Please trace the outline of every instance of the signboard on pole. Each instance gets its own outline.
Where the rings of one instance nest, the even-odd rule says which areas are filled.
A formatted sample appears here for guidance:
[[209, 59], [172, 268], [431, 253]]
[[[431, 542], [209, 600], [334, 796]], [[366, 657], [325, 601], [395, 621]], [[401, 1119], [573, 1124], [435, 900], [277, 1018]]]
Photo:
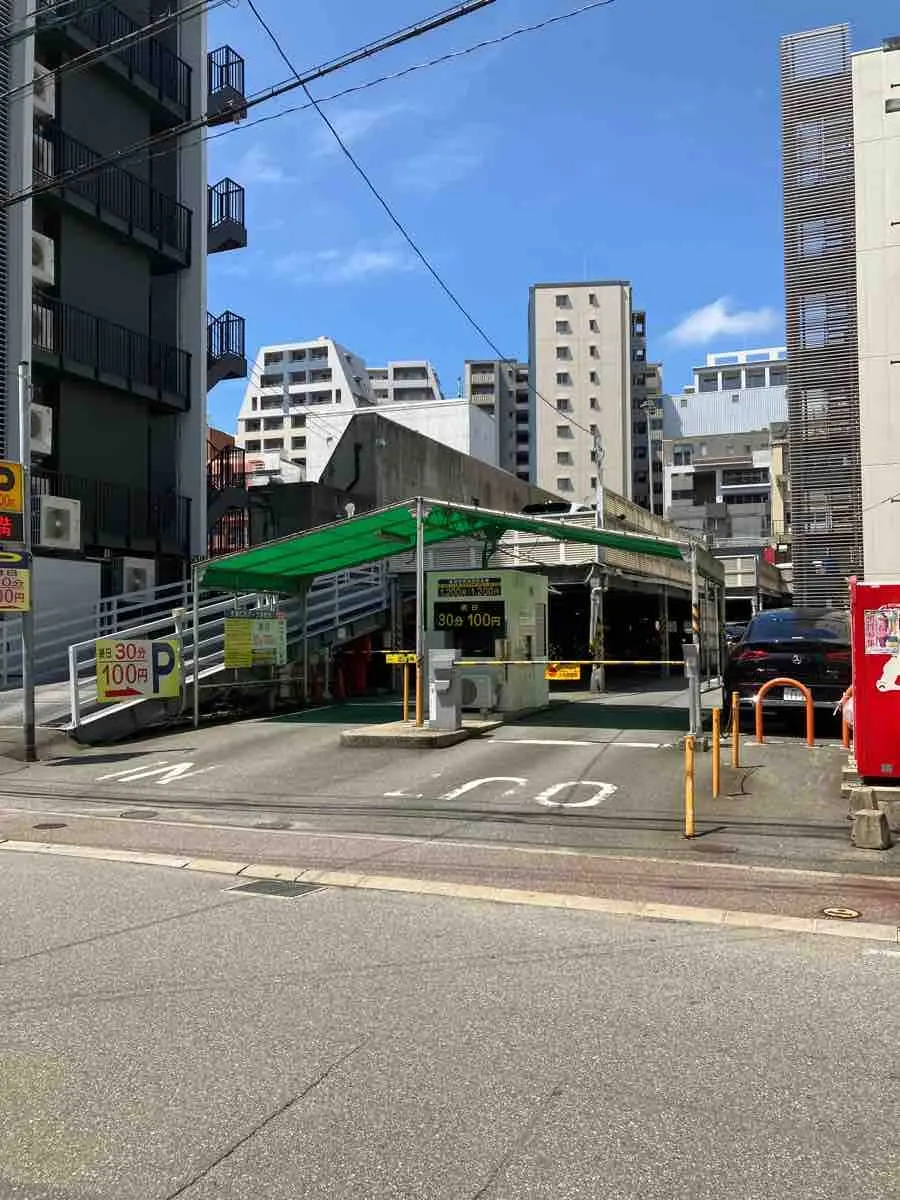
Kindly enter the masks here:
[[0, 460], [0, 541], [24, 542], [24, 497], [23, 468], [20, 463]]
[[551, 681], [580, 681], [581, 671], [580, 665], [555, 662], [546, 664], [544, 675], [546, 680]]
[[224, 660], [225, 667], [238, 669], [266, 665], [283, 666], [287, 661], [287, 624], [284, 618], [257, 618], [231, 617], [225, 619]]
[[130, 699], [177, 699], [181, 693], [181, 667], [178, 641], [174, 639], [156, 640], [131, 640], [101, 639], [96, 642], [97, 701], [101, 703], [114, 703]]
[[0, 612], [30, 612], [30, 556], [23, 551], [2, 549], [0, 551]]

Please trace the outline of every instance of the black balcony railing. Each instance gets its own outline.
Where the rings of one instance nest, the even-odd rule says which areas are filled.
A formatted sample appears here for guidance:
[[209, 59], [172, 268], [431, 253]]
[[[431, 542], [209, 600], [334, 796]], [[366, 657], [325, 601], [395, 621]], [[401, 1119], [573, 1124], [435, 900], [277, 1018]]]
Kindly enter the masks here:
[[98, 46], [125, 41], [120, 47], [110, 52], [110, 56], [123, 64], [131, 74], [139, 76], [157, 91], [160, 98], [180, 108], [186, 117], [190, 113], [191, 67], [157, 39], [152, 37], [142, 37], [142, 27], [123, 11], [109, 4], [99, 4], [94, 0], [69, 0], [61, 9], [57, 0], [38, 0], [36, 22], [39, 32], [43, 23], [49, 28], [61, 25], [63, 15], [71, 25]]
[[[163, 246], [171, 247], [185, 258], [189, 255], [191, 244], [191, 210], [121, 167], [107, 166], [101, 171], [77, 177], [60, 185], [97, 208], [98, 214], [108, 213], [157, 240]], [[37, 180], [42, 183], [95, 163], [103, 157], [51, 123], [35, 124], [33, 171]]]
[[32, 496], [47, 494], [78, 500], [81, 506], [81, 528], [83, 544], [87, 547], [118, 549], [153, 549], [160, 553], [186, 556], [190, 555], [190, 499], [173, 492], [157, 492], [36, 468], [32, 475]]
[[208, 249], [210, 253], [242, 248], [247, 245], [247, 236], [245, 216], [245, 188], [228, 177], [208, 187]]
[[245, 71], [244, 59], [229, 46], [223, 46], [209, 52], [207, 62], [207, 123], [213, 125], [231, 121], [240, 121], [246, 116]]
[[245, 490], [247, 483], [246, 460], [245, 450], [237, 446], [227, 446], [213, 455], [208, 464], [207, 471], [207, 481], [210, 491], [217, 493], [232, 489]]
[[35, 293], [32, 302], [32, 341], [34, 350], [64, 370], [71, 365], [89, 369], [92, 374], [129, 389], [148, 389], [162, 399], [176, 399], [181, 402], [177, 407], [187, 410], [190, 399], [191, 354], [67, 304], [59, 299]]
[[219, 360], [227, 358], [245, 358], [245, 318], [228, 311], [217, 317], [208, 313], [208, 360], [209, 366]]

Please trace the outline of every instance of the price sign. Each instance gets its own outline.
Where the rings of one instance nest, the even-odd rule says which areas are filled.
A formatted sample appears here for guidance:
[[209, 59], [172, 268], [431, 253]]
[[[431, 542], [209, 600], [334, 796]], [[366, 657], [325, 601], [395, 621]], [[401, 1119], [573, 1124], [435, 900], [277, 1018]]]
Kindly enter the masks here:
[[179, 697], [181, 689], [181, 672], [178, 643], [174, 639], [156, 641], [103, 639], [96, 642], [96, 673], [97, 701], [103, 703], [114, 703], [130, 699], [169, 699]]
[[386, 662], [390, 665], [396, 665], [415, 664], [416, 660], [416, 653], [398, 652], [396, 653], [390, 653], [386, 654]]
[[580, 680], [580, 666], [560, 663], [548, 663], [545, 668], [545, 679], [549, 681], [576, 681]]
[[284, 665], [287, 660], [287, 632], [286, 621], [282, 618], [251, 618], [235, 617], [225, 619], [224, 665], [228, 668], [247, 668], [262, 665]]
[[474, 602], [468, 603], [438, 602], [434, 603], [433, 624], [435, 630], [487, 631], [495, 637], [504, 637], [506, 625], [504, 601], [498, 602]]

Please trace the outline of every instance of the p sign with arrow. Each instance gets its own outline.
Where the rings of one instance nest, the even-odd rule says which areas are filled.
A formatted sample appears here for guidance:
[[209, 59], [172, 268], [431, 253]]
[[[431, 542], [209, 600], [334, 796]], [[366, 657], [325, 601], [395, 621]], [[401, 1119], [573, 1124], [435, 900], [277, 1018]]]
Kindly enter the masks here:
[[96, 665], [97, 699], [99, 703], [114, 703], [132, 699], [175, 699], [181, 695], [181, 673], [178, 642], [172, 638], [158, 641], [102, 639], [96, 643]]

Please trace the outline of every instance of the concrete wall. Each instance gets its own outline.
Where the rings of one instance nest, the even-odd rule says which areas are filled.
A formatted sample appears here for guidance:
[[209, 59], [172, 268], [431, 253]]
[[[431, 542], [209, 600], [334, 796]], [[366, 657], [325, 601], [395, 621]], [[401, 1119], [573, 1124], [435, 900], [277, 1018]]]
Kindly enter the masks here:
[[374, 498], [377, 505], [382, 506], [418, 495], [499, 510], [518, 511], [526, 504], [552, 498], [551, 494], [493, 466], [458, 452], [382, 417], [376, 411], [356, 415], [335, 450], [321, 478], [322, 483]]
[[251, 541], [253, 545], [304, 530], [331, 523], [346, 517], [346, 504], [353, 502], [356, 515], [375, 507], [375, 501], [358, 493], [328, 487], [319, 483], [298, 483], [294, 484], [273, 484], [253, 489], [250, 495], [250, 517]]
[[[529, 319], [529, 343], [532, 384], [541, 397], [534, 400], [534, 454], [533, 477], [539, 485], [577, 503], [593, 501], [593, 478], [598, 473], [591, 459], [592, 437], [588, 431], [593, 424], [599, 428], [604, 451], [603, 482], [621, 495], [632, 494], [631, 433], [631, 285], [621, 282], [538, 284], [531, 291]], [[560, 400], [568, 400], [571, 411], [556, 411]], [[571, 332], [557, 332], [557, 322], [567, 322]], [[568, 374], [571, 383], [557, 383], [559, 374]], [[557, 296], [566, 297], [567, 304], [557, 305]], [[557, 356], [560, 349], [569, 355], [565, 359]], [[590, 321], [596, 321], [597, 329], [591, 330]], [[589, 377], [595, 371], [597, 382]]]
[[885, 101], [896, 98], [896, 83], [900, 75], [900, 51], [877, 50], [852, 56], [854, 119], [856, 225], [862, 496], [865, 579], [874, 581], [900, 579], [900, 506], [889, 500], [900, 492], [900, 344], [900, 226], [895, 224], [900, 212], [900, 112], [885, 113]]

